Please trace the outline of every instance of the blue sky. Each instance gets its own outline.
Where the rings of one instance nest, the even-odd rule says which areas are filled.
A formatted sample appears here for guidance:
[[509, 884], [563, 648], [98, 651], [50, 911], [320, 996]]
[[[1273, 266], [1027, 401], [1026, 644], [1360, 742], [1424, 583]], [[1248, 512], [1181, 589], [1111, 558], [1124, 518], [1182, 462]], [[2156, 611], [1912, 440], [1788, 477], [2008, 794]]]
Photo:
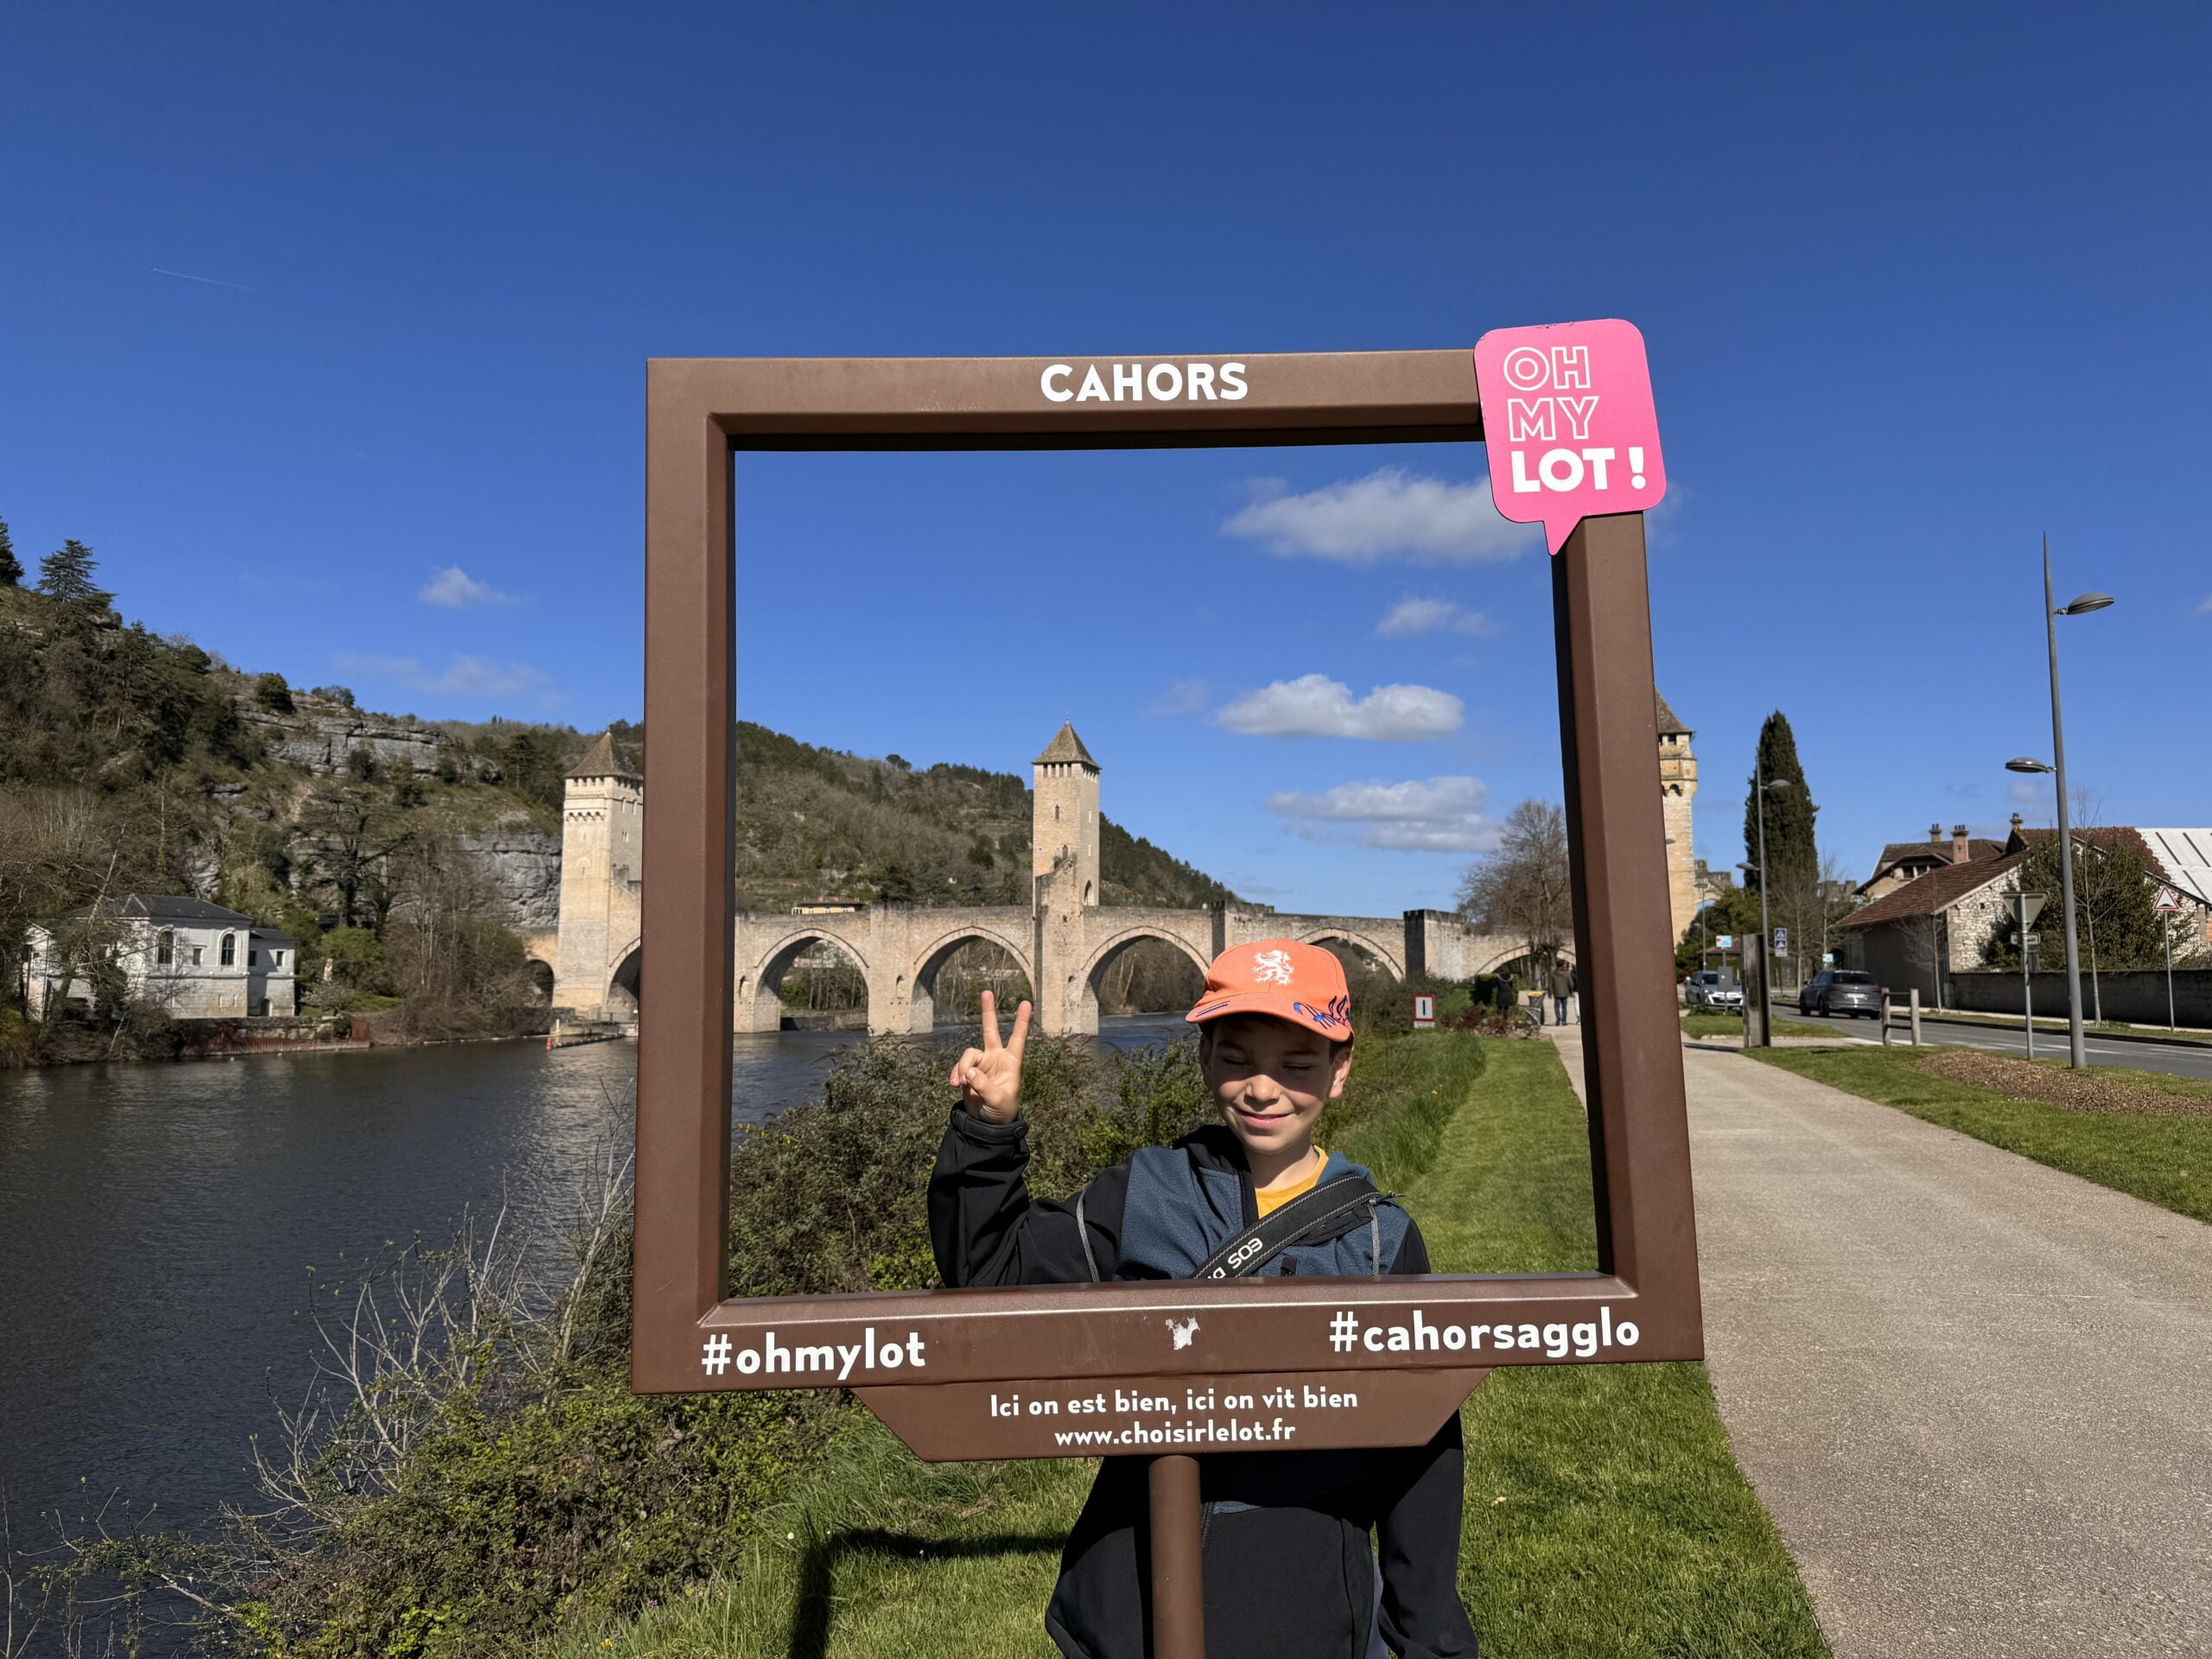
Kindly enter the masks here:
[[[2202, 8], [1336, 7], [203, 7], [16, 3], [0, 19], [10, 92], [0, 219], [0, 506], [29, 556], [72, 535], [93, 543], [127, 613], [305, 684], [343, 680], [369, 705], [429, 715], [555, 717], [586, 728], [639, 710], [641, 364], [648, 355], [1199, 353], [1466, 346], [1491, 327], [1619, 315], [1647, 336], [1674, 493], [1655, 530], [1654, 619], [1662, 687], [1698, 733], [1700, 855], [1732, 863], [1756, 726], [1776, 706], [1792, 717], [1831, 848], [1862, 874], [1882, 841], [2049, 810], [2000, 764], [2050, 747], [2036, 551], [2049, 531], [2063, 592], [2112, 591], [2114, 609], [2063, 623], [2070, 765], [2107, 822], [2212, 823], [2202, 730], [2212, 668], [2212, 548], [2197, 511], [2207, 473], [2212, 138], [2197, 81], [2212, 31]], [[1070, 717], [1103, 761], [1108, 811], [1255, 896], [1289, 906], [1382, 911], [1444, 901], [1488, 820], [1558, 782], [1545, 569], [1535, 538], [1485, 519], [1478, 451], [1433, 448], [1040, 456], [753, 456], [741, 472], [741, 697], [747, 715], [837, 747], [1017, 767]]]

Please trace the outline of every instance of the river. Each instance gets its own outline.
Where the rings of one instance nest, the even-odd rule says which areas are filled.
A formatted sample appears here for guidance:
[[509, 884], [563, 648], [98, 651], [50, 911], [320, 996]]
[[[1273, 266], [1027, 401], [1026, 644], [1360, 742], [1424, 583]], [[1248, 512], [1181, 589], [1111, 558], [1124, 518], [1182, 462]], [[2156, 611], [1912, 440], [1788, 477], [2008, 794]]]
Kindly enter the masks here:
[[[550, 1233], [569, 1218], [610, 1147], [627, 1148], [635, 1046], [613, 1042], [550, 1052], [532, 1042], [252, 1058], [221, 1063], [70, 1067], [0, 1073], [0, 1481], [18, 1548], [50, 1540], [52, 1511], [75, 1518], [108, 1504], [111, 1525], [128, 1527], [149, 1511], [169, 1527], [197, 1524], [226, 1502], [250, 1499], [249, 1437], [272, 1430], [276, 1402], [296, 1402], [313, 1372], [312, 1282], [416, 1236], [442, 1242], [467, 1211]], [[816, 1093], [824, 1070], [855, 1034], [790, 1032], [734, 1038], [734, 1113], [758, 1122]], [[1101, 1039], [1116, 1050], [1141, 1046], [1188, 1030], [1171, 1015], [1106, 1020]]]

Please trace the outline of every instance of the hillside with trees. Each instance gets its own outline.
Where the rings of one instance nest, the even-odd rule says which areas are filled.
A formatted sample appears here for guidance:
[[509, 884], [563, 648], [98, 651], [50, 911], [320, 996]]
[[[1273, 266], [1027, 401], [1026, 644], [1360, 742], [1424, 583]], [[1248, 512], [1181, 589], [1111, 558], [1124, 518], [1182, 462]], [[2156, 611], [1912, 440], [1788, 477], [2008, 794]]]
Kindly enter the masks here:
[[[365, 711], [345, 686], [293, 687], [279, 674], [239, 669], [186, 639], [124, 623], [99, 582], [94, 550], [73, 540], [43, 558], [31, 583], [0, 521], [0, 1060], [49, 1052], [56, 1035], [33, 1031], [22, 1012], [26, 932], [32, 923], [129, 893], [188, 894], [223, 905], [294, 935], [305, 1011], [374, 1014], [407, 1037], [467, 1036], [526, 1030], [544, 1018], [546, 983], [525, 957], [523, 939], [556, 925], [564, 774], [596, 734], [544, 723], [433, 721]], [[940, 906], [1026, 902], [1030, 887], [1028, 786], [1015, 773], [854, 756], [747, 723], [740, 725], [739, 902], [770, 911], [821, 896]], [[1106, 903], [1223, 903], [1227, 889], [1162, 849], [1105, 821], [1101, 837]], [[137, 1051], [157, 1054], [175, 1036], [153, 1010], [93, 1009], [100, 1030], [127, 1027]], [[633, 765], [643, 761], [642, 728], [618, 722], [613, 738]]]

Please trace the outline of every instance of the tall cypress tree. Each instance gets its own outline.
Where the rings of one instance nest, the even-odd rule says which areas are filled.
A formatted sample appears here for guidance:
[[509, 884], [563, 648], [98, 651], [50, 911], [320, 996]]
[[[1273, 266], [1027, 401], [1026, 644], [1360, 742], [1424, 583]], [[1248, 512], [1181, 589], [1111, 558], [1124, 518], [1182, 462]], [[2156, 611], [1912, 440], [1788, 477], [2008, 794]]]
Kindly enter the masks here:
[[5, 519], [0, 519], [0, 587], [19, 587], [25, 570], [15, 553], [10, 532]]
[[[1818, 810], [1807, 785], [1789, 721], [1778, 709], [1766, 717], [1758, 737], [1757, 768], [1746, 783], [1745, 837], [1747, 864], [1759, 863], [1758, 803], [1755, 797], [1758, 779], [1786, 781], [1791, 787], [1767, 791], [1765, 798], [1764, 821], [1767, 861], [1774, 878], [1771, 893], [1810, 887], [1819, 869], [1815, 825]], [[1747, 871], [1747, 887], [1767, 887], [1767, 870]]]

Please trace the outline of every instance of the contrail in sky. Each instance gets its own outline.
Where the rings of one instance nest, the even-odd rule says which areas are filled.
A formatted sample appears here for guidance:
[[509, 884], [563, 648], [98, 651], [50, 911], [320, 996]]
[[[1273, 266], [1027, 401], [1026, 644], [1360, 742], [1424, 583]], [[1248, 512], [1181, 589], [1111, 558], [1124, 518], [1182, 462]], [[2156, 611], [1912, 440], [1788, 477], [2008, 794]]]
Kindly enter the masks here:
[[265, 291], [251, 286], [193, 274], [154, 267], [148, 269], [155, 273], [197, 283], [225, 287], [245, 292], [262, 293]]

